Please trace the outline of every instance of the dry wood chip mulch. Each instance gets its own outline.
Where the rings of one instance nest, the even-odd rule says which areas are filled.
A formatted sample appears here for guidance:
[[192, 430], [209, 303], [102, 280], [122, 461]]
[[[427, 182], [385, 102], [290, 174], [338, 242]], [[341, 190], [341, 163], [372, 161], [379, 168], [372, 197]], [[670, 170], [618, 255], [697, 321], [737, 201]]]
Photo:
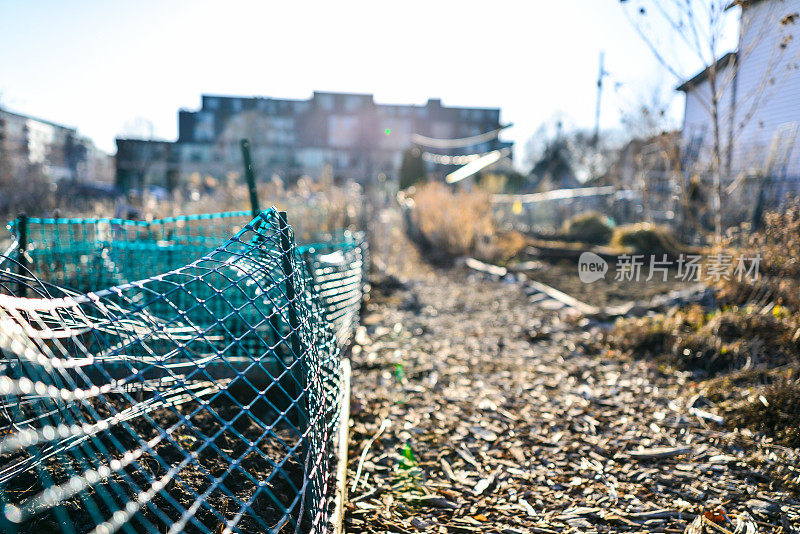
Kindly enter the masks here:
[[418, 261], [406, 248], [392, 259], [390, 270], [403, 284], [380, 282], [365, 313], [353, 355], [353, 392], [346, 532], [501, 532], [505, 533], [604, 532], [796, 532], [800, 524], [798, 450], [779, 447], [755, 435], [727, 430], [705, 411], [696, 409], [692, 375], [663, 371], [649, 361], [625, 361], [600, 354], [591, 341], [600, 337], [599, 328], [550, 302], [527, 296], [519, 284], [492, 281], [459, 269], [435, 270]]

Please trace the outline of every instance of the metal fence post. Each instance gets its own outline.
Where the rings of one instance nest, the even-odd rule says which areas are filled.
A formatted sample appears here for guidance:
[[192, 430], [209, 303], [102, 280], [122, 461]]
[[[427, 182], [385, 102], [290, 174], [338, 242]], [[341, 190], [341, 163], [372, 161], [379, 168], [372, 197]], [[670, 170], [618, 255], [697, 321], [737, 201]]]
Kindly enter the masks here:
[[[19, 249], [18, 258], [19, 273], [22, 277], [26, 277], [28, 274], [28, 264], [26, 255], [26, 251], [28, 244], [28, 216], [25, 214], [19, 214], [17, 219], [18, 233], [18, 245]], [[27, 293], [27, 284], [22, 280], [20, 280], [18, 290], [19, 296], [26, 297]]]
[[[299, 323], [296, 306], [297, 306], [297, 297], [293, 279], [294, 271], [291, 260], [291, 256], [293, 252], [292, 246], [289, 238], [286, 212], [278, 212], [279, 221], [280, 241], [282, 261], [282, 270], [285, 277], [286, 285], [286, 294], [288, 303], [287, 310], [290, 329], [289, 337], [292, 351], [300, 361], [303, 374], [303, 387], [305, 390], [305, 377], [306, 363], [302, 349], [303, 349], [299, 333]], [[305, 419], [308, 413], [303, 413]]]
[[[301, 433], [302, 453], [303, 466], [308, 466], [308, 460], [311, 452], [309, 430], [310, 432], [310, 417], [309, 395], [307, 381], [308, 364], [299, 333], [299, 322], [297, 312], [297, 297], [293, 279], [294, 271], [291, 256], [294, 252], [289, 237], [287, 217], [287, 213], [282, 211], [278, 213], [278, 221], [282, 261], [282, 270], [286, 280], [287, 311], [290, 330], [289, 334], [291, 349], [298, 359], [299, 367], [299, 376], [294, 373], [301, 390], [297, 398], [298, 406], [298, 428]], [[312, 484], [310, 478], [305, 481], [306, 490], [301, 498], [301, 510], [306, 510], [310, 517], [311, 509], [305, 509], [313, 494]], [[304, 476], [308, 477], [310, 473], [306, 471]], [[303, 518], [299, 517], [297, 522], [302, 522]]]
[[240, 143], [242, 152], [245, 170], [245, 175], [247, 182], [251, 208], [253, 217], [256, 217], [260, 211], [255, 181], [254, 169], [251, 157], [249, 140], [243, 138]]

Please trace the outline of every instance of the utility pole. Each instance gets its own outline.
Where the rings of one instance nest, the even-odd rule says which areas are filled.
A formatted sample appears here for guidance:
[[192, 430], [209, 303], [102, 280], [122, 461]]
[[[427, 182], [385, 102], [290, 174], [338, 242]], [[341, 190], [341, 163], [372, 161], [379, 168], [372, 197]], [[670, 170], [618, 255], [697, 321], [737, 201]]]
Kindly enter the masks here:
[[603, 78], [608, 75], [604, 68], [604, 51], [600, 51], [599, 68], [599, 72], [597, 82], [597, 94], [595, 130], [594, 133], [593, 142], [596, 147], [599, 141], [600, 119], [601, 104], [602, 96]]

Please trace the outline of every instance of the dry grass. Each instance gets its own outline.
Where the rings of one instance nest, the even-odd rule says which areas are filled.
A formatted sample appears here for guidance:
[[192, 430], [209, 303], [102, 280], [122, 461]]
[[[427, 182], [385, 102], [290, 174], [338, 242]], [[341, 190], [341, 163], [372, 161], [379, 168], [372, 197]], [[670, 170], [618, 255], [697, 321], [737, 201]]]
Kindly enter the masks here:
[[444, 259], [472, 254], [481, 239], [494, 234], [490, 200], [488, 195], [479, 191], [454, 191], [444, 184], [432, 182], [420, 187], [413, 196], [415, 207], [412, 213], [412, 219], [432, 256], [437, 259]]
[[603, 245], [608, 244], [611, 239], [614, 232], [610, 219], [606, 216], [594, 211], [589, 211], [577, 215], [571, 218], [564, 223], [561, 234], [564, 239], [599, 245]]
[[767, 214], [765, 228], [757, 232], [749, 232], [745, 227], [734, 232], [716, 251], [735, 258], [742, 255], [749, 257], [761, 256], [760, 275], [756, 281], [746, 278], [715, 281], [720, 309], [710, 311], [694, 306], [651, 317], [621, 320], [607, 337], [608, 345], [634, 357], [648, 357], [677, 368], [699, 371], [710, 378], [699, 385], [704, 396], [719, 407], [729, 428], [744, 428], [771, 438], [777, 443], [791, 447], [800, 447], [800, 279], [800, 201], [794, 200], [784, 211]]
[[693, 306], [686, 309], [677, 309], [665, 314], [642, 318], [620, 320], [606, 340], [610, 346], [639, 358], [652, 357], [662, 362], [681, 369], [699, 371], [709, 376], [742, 368], [759, 367], [770, 367], [800, 360], [800, 320], [781, 308], [762, 309], [734, 307], [707, 313], [698, 306]]
[[479, 238], [475, 245], [472, 255], [476, 258], [493, 264], [506, 265], [517, 256], [529, 245], [529, 241], [525, 236], [518, 232], [514, 231], [508, 232], [500, 232], [490, 235], [484, 235]]
[[733, 406], [726, 411], [726, 424], [732, 428], [746, 427], [756, 432], [761, 432], [773, 438], [776, 442], [791, 447], [800, 447], [800, 427], [798, 423], [800, 419], [800, 380], [796, 369], [792, 369], [773, 383], [752, 394], [744, 401]]
[[620, 226], [614, 229], [611, 245], [618, 248], [629, 248], [640, 254], [669, 254], [674, 255], [680, 252], [683, 248], [668, 229], [649, 223], [639, 223]]
[[[338, 185], [329, 180], [313, 180], [308, 177], [302, 177], [290, 187], [285, 187], [280, 181], [259, 182], [257, 186], [260, 209], [265, 209], [273, 206], [287, 212], [289, 223], [293, 228], [298, 241], [318, 240], [318, 235], [356, 226], [361, 217], [364, 202], [360, 185], [353, 183]], [[221, 184], [217, 183], [212, 191], [196, 196], [183, 194], [177, 190], [173, 198], [162, 200], [149, 196], [135, 206], [144, 220], [173, 216], [231, 211], [249, 211], [251, 207], [247, 187], [237, 181], [229, 180]]]
[[795, 199], [789, 203], [783, 211], [766, 214], [764, 229], [753, 233], [748, 232], [744, 229], [733, 231], [722, 247], [726, 253], [732, 256], [744, 255], [750, 257], [761, 256], [760, 275], [757, 280], [723, 280], [717, 284], [718, 296], [721, 302], [728, 304], [739, 304], [754, 302], [761, 304], [772, 302], [796, 312], [800, 312], [800, 199]]

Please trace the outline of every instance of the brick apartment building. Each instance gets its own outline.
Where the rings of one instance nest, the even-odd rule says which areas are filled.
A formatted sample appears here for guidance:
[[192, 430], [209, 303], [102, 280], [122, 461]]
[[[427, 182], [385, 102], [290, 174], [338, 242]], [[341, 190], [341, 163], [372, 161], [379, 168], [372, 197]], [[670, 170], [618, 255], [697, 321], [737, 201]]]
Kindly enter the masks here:
[[[250, 139], [254, 164], [258, 176], [263, 179], [275, 174], [290, 181], [302, 175], [319, 176], [325, 166], [330, 166], [335, 177], [363, 182], [373, 180], [381, 172], [392, 178], [399, 167], [403, 151], [411, 145], [414, 134], [440, 139], [466, 138], [501, 128], [499, 108], [444, 107], [439, 99], [431, 99], [424, 105], [377, 104], [371, 94], [315, 92], [310, 99], [301, 100], [210, 95], [203, 95], [201, 109], [194, 111], [180, 109], [178, 117], [178, 138], [175, 142], [117, 139], [117, 184], [124, 188], [152, 185], [174, 188], [193, 175], [219, 178], [242, 173], [242, 159], [239, 142], [243, 138]], [[511, 147], [511, 143], [494, 138], [468, 147], [434, 151], [439, 154], [452, 155], [479, 153]]]

